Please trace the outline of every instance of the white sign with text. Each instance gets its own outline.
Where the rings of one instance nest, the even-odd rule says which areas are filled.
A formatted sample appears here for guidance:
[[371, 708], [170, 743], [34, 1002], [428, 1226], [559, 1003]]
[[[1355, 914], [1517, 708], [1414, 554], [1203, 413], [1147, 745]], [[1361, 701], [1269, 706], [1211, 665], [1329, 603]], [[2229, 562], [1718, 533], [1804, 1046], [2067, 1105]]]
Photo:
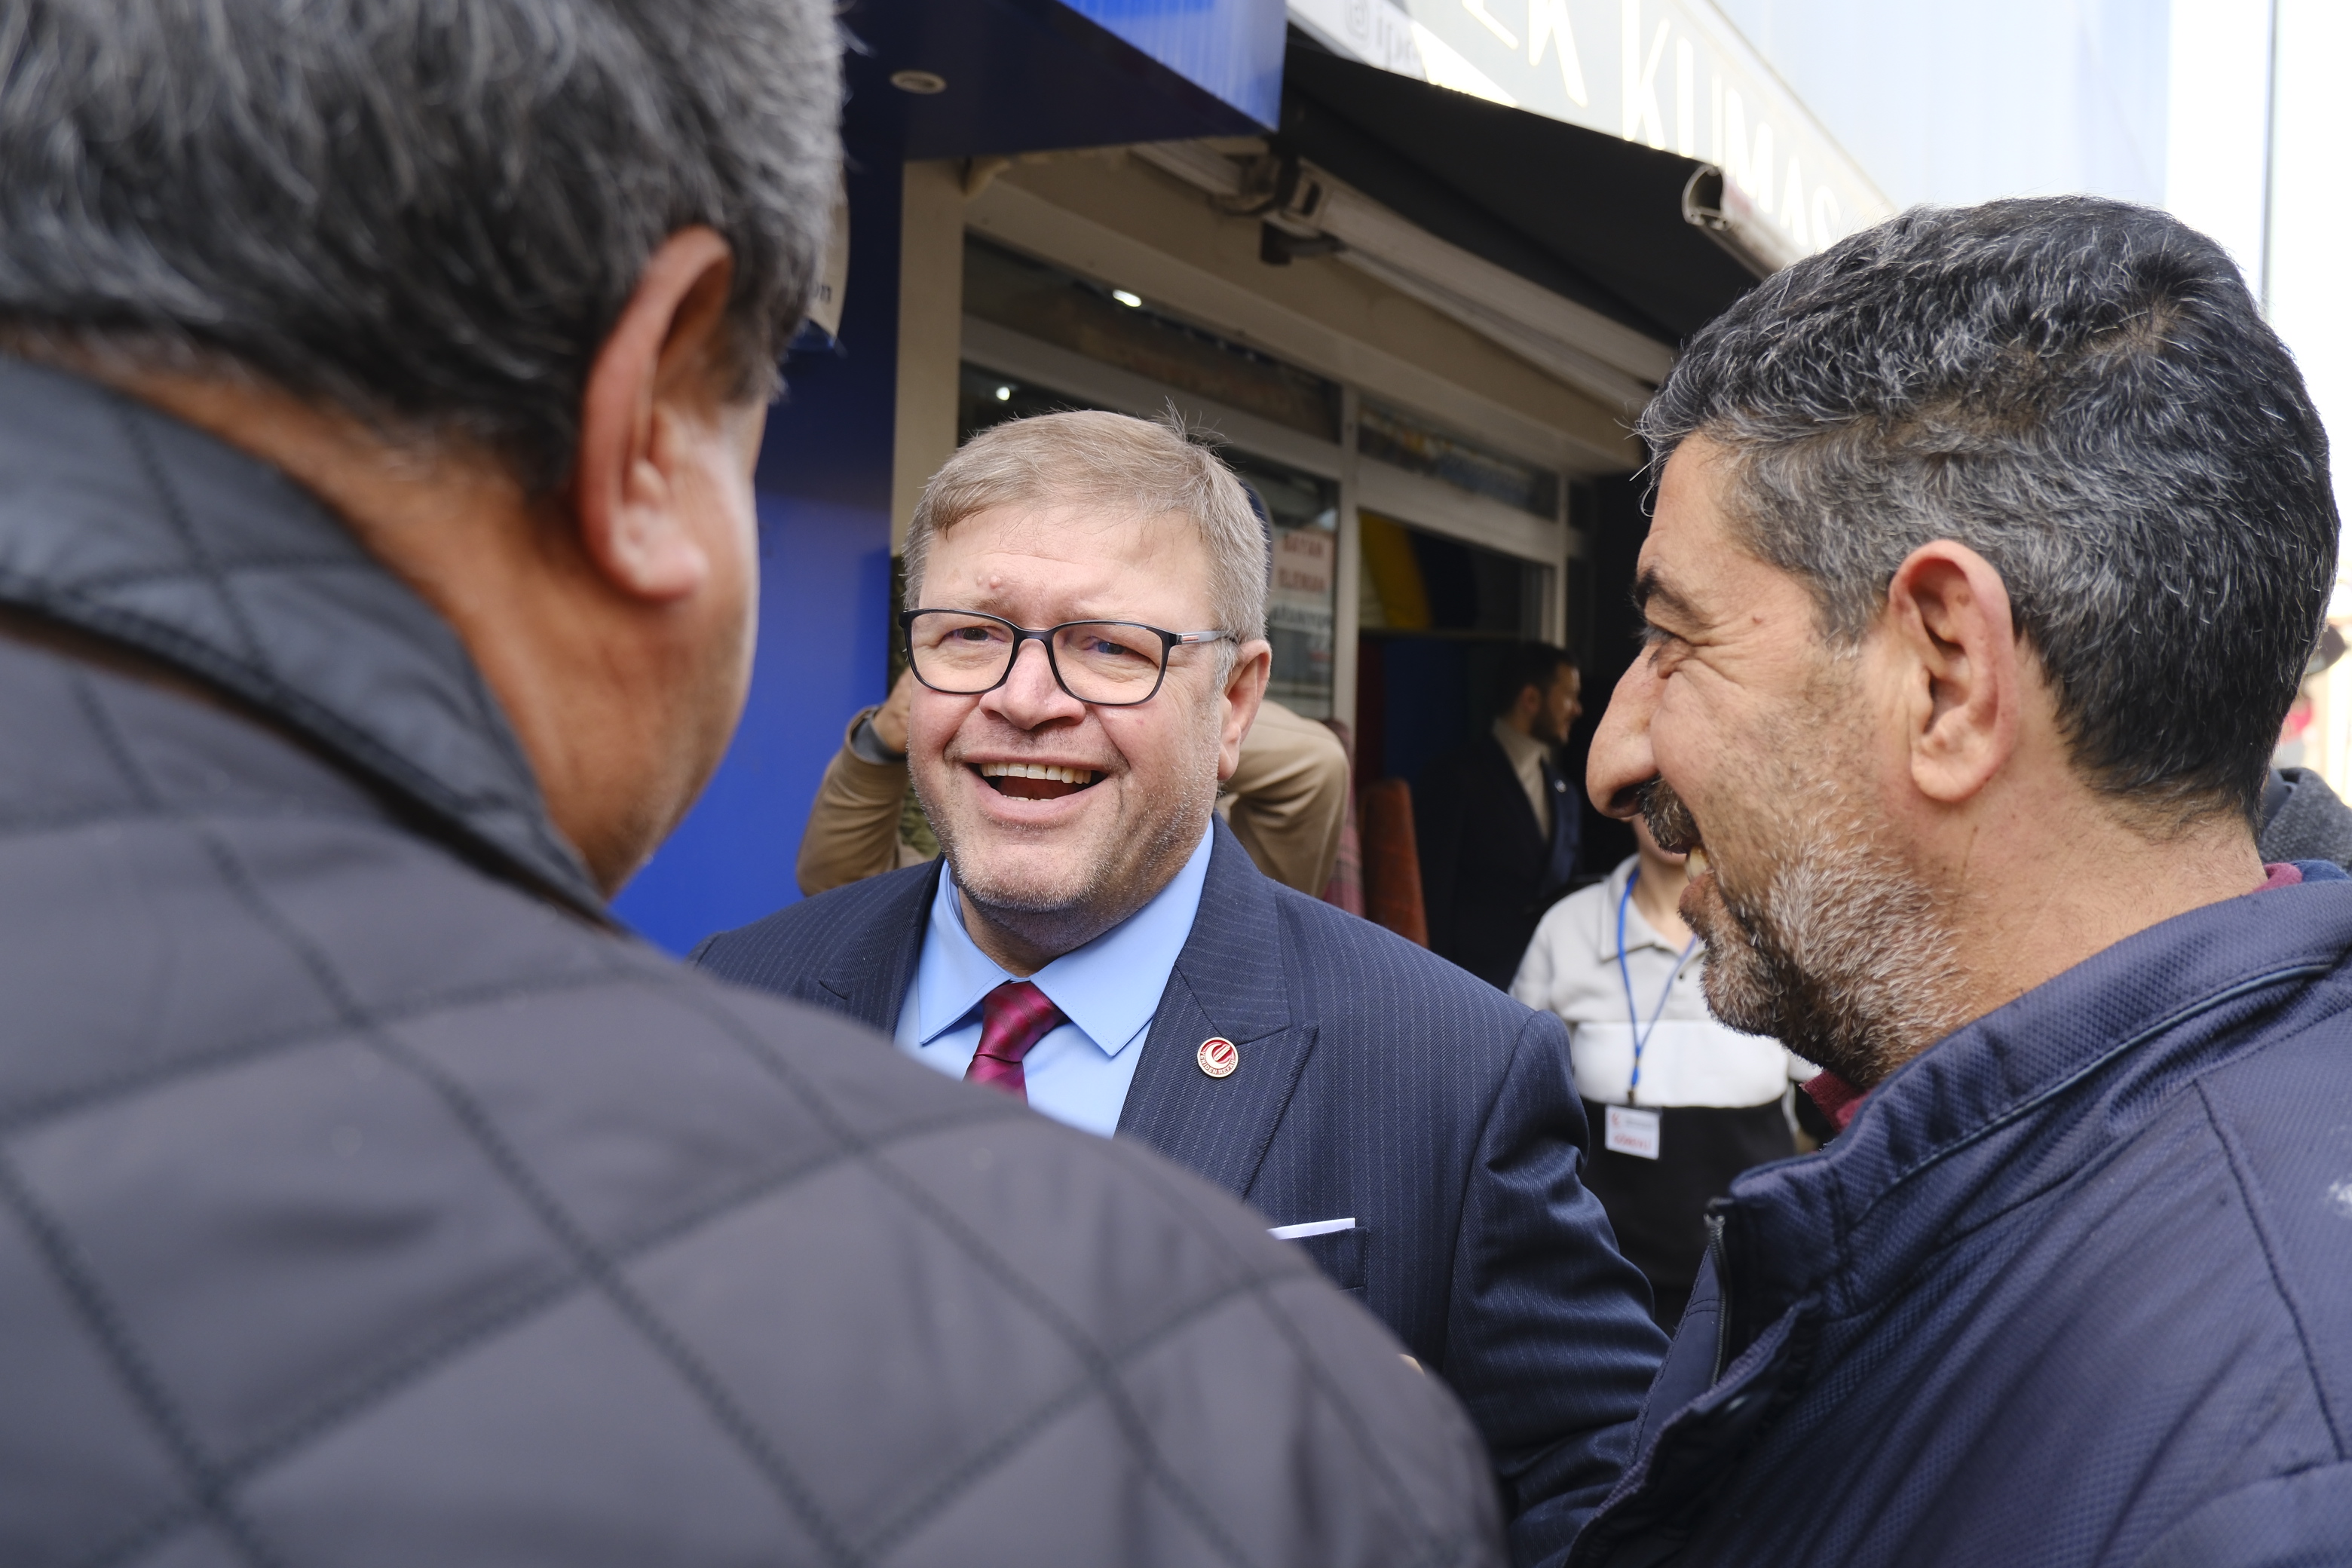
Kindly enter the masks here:
[[1716, 165], [1801, 253], [1816, 250], [1892, 213], [1892, 205], [1739, 35], [1706, 0], [1289, 0], [1290, 16], [1328, 45], [1368, 64]]

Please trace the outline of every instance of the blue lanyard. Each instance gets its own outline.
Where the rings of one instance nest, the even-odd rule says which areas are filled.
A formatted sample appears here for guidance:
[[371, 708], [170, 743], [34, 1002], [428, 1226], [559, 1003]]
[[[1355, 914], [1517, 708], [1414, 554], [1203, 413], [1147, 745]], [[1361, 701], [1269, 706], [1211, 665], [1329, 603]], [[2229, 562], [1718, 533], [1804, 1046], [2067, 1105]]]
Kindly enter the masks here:
[[1629, 874], [1620, 900], [1616, 926], [1618, 963], [1627, 1005], [1629, 1026], [1633, 1030], [1633, 1065], [1628, 1095], [1628, 1105], [1637, 1100], [1642, 1058], [1648, 1039], [1652, 1037], [1683, 966], [1697, 944], [1698, 938], [1695, 932], [1672, 970], [1647, 1026], [1642, 1026], [1626, 957], [1626, 921], [1630, 900], [1640, 873], [1638, 865]]

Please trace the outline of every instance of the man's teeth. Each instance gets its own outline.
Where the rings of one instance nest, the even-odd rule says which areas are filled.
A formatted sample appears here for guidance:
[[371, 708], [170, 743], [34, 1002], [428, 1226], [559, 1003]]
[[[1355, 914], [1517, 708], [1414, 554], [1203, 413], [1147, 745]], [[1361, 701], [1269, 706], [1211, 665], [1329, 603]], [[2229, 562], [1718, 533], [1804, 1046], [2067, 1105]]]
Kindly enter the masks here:
[[979, 770], [982, 777], [1024, 777], [1084, 785], [1092, 783], [1096, 775], [1093, 770], [1044, 764], [998, 762], [980, 763]]
[[1704, 875], [1709, 868], [1706, 853], [1702, 846], [1693, 846], [1687, 852], [1687, 870], [1691, 876]]

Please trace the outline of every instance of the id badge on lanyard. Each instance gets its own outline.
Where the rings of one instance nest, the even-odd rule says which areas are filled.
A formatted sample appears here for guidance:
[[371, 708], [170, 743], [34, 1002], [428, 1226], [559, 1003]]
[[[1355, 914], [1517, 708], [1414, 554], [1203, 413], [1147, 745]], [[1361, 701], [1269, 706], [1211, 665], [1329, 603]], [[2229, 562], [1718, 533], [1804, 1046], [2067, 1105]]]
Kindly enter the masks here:
[[[1626, 914], [1639, 871], [1638, 865], [1629, 875], [1621, 897], [1617, 919], [1617, 955], [1628, 1010], [1628, 1024], [1633, 1037], [1633, 1065], [1628, 1094], [1629, 1101], [1638, 1097], [1642, 1057], [1648, 1039], [1653, 1037], [1681, 968], [1698, 941], [1695, 934], [1675, 963], [1646, 1029], [1641, 1024], [1625, 953]], [[1604, 1107], [1604, 1149], [1649, 1161], [1660, 1159], [1662, 1151], [1662, 1114], [1658, 1110], [1628, 1105]]]
[[1662, 1116], [1654, 1109], [1612, 1105], [1605, 1107], [1604, 1147], [1610, 1151], [1654, 1161], [1660, 1157]]

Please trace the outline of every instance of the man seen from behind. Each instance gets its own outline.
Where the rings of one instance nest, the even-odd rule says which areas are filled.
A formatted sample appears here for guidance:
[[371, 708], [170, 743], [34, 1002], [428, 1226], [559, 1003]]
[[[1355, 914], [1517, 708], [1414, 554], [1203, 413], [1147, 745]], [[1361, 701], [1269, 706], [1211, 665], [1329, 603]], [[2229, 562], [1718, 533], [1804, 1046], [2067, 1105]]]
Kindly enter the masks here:
[[1491, 1479], [1461, 1411], [1372, 1321], [1206, 1183], [921, 1071], [840, 1020], [711, 983], [619, 931], [605, 903], [688, 807], [729, 742], [749, 679], [757, 585], [751, 477], [779, 357], [808, 300], [836, 179], [837, 48], [832, 8], [811, 0], [494, 0], [248, 5], [19, 0], [0, 22], [0, 1563], [702, 1568], [750, 1563], [1489, 1563], [1501, 1554]]
[[1500, 989], [1509, 989], [1541, 918], [1570, 889], [1580, 848], [1581, 802], [1558, 770], [1559, 751], [1582, 710], [1580, 674], [1571, 654], [1550, 645], [1530, 641], [1507, 646], [1492, 690], [1490, 731], [1432, 763], [1414, 785], [1415, 836], [1432, 950]]

